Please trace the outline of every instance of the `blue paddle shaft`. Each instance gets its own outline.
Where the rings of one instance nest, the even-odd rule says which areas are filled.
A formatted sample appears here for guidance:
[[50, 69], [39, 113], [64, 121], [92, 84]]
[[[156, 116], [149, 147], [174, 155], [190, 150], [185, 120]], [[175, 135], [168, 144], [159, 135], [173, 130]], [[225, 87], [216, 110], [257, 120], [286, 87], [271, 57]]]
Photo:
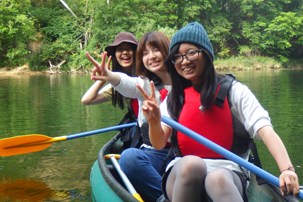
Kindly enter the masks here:
[[[170, 126], [175, 129], [186, 135], [212, 150], [228, 159], [233, 161], [238, 164], [254, 173], [262, 178], [275, 185], [279, 187], [279, 179], [275, 176], [249, 162], [248, 162], [237, 155], [226, 149], [209, 140], [195, 132], [182, 125], [175, 121], [165, 116], [162, 116], [162, 121]], [[303, 200], [303, 193], [301, 190], [298, 196], [298, 197]]]
[[91, 131], [84, 132], [71, 135], [66, 136], [66, 140], [74, 139], [76, 138], [83, 137], [91, 135], [95, 135], [96, 134], [108, 132], [121, 129], [135, 126], [136, 124], [136, 122], [132, 122], [134, 123], [131, 123], [119, 125], [114, 126], [101, 129], [99, 129]]

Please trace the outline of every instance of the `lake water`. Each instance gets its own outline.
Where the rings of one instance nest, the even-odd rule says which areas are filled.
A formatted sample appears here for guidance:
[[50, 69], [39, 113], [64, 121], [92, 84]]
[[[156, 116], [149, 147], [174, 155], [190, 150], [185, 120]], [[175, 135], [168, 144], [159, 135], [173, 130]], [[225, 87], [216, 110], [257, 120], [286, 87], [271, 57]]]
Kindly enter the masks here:
[[[0, 139], [16, 136], [20, 136], [32, 134], [41, 134], [51, 137], [56, 137], [94, 130], [116, 125], [127, 111], [112, 107], [111, 103], [105, 103], [101, 105], [85, 106], [80, 101], [83, 95], [92, 84], [89, 75], [28, 75], [0, 76]], [[0, 157], [0, 201], [27, 201], [31, 202], [46, 201], [52, 202], [71, 201], [91, 201], [91, 193], [89, 179], [90, 169], [96, 159], [99, 149], [117, 133], [109, 132], [103, 134], [99, 134], [66, 141], [53, 143], [50, 147], [38, 152], [7, 157]], [[303, 150], [302, 129], [303, 115], [302, 101], [303, 97], [303, 71], [295, 71], [274, 70], [270, 71], [250, 71], [232, 72], [238, 80], [247, 85], [251, 89], [265, 109], [269, 112], [276, 132], [280, 135], [288, 151], [293, 164], [303, 185], [303, 164], [302, 159]], [[261, 141], [257, 141], [258, 150], [263, 168], [278, 177], [279, 171], [275, 162]]]

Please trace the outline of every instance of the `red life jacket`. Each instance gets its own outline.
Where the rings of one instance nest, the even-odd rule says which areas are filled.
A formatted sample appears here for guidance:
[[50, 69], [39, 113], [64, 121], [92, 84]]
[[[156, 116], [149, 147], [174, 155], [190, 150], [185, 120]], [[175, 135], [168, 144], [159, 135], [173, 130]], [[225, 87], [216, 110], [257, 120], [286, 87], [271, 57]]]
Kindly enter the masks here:
[[[159, 91], [161, 95], [161, 104], [163, 101], [166, 97], [168, 93], [168, 90], [165, 88], [164, 88], [160, 90]], [[166, 147], [170, 147], [171, 145], [170, 141], [169, 143], [168, 141], [166, 144]]]
[[136, 117], [138, 117], [139, 106], [138, 101], [137, 99], [131, 98], [131, 107]]
[[[227, 99], [224, 100], [222, 107], [217, 106], [213, 105], [211, 109], [207, 111], [202, 111], [199, 109], [201, 105], [200, 98], [200, 94], [193, 87], [189, 87], [184, 90], [185, 95], [184, 100], [184, 104], [181, 113], [179, 117], [179, 123], [221, 146], [228, 150], [231, 150], [233, 143], [233, 121], [231, 111]], [[224, 158], [224, 157], [216, 153], [192, 139], [183, 134], [178, 131], [177, 134], [178, 144], [180, 151], [183, 156], [188, 155], [195, 155], [204, 158]]]
[[[131, 98], [131, 107], [133, 111], [136, 116], [137, 118], [138, 116], [139, 106], [138, 101], [137, 99]], [[161, 102], [163, 102], [163, 101], [167, 95], [168, 92], [167, 89], [163, 88], [160, 90], [159, 91], [161, 95]]]
[[159, 91], [161, 95], [161, 104], [163, 101], [166, 97], [168, 93], [168, 90], [165, 88], [164, 88], [160, 90]]
[[[231, 152], [232, 152], [240, 156], [247, 152], [248, 148], [252, 153], [254, 155], [250, 155], [249, 161], [262, 168], [258, 154], [256, 144], [250, 136], [241, 122], [231, 113], [233, 124], [233, 134]], [[226, 108], [226, 103], [230, 108], [227, 97], [230, 88], [235, 78], [232, 74], [226, 74], [226, 77], [220, 81], [220, 85], [218, 88], [213, 108], [214, 107], [225, 107], [226, 112], [228, 111]], [[177, 157], [181, 157], [183, 156], [180, 151], [177, 137], [178, 133], [172, 136], [172, 148], [173, 156]], [[192, 140], [193, 144], [190, 148], [184, 148], [185, 156], [187, 152], [193, 150], [200, 154], [201, 151], [198, 149], [194, 149], [196, 148], [205, 147]], [[218, 124], [212, 127], [220, 127], [212, 131], [218, 131], [223, 128], [219, 126], [219, 122], [219, 121], [223, 115], [219, 114], [219, 119], [213, 120], [218, 123]], [[259, 185], [266, 183], [267, 182], [258, 176], [257, 175], [257, 180]], [[195, 102], [199, 101], [198, 102], [197, 106], [201, 105], [200, 104], [200, 97], [195, 98]], [[185, 102], [184, 97], [180, 97], [180, 100], [182, 100], [182, 106]], [[190, 121], [185, 119], [185, 123]], [[198, 130], [202, 130], [198, 127], [197, 126]], [[231, 145], [225, 144], [229, 147]], [[229, 118], [228, 123], [231, 120]], [[190, 125], [194, 125], [192, 122]], [[195, 90], [193, 93], [196, 94]], [[201, 110], [199, 113], [202, 114]], [[180, 137], [183, 138], [181, 135], [180, 133]], [[228, 117], [230, 115], [227, 113]], [[205, 148], [200, 149], [204, 150]], [[204, 132], [202, 131], [201, 134]]]

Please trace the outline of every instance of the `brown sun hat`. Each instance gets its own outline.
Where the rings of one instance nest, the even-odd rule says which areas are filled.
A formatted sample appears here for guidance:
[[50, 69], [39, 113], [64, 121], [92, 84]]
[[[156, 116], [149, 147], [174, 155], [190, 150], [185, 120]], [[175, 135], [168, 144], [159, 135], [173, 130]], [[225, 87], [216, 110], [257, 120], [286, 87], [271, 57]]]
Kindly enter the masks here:
[[114, 40], [114, 43], [110, 45], [108, 45], [105, 49], [105, 50], [108, 54], [108, 56], [113, 55], [116, 47], [122, 43], [125, 42], [133, 44], [137, 46], [138, 44], [138, 42], [136, 38], [132, 33], [124, 32], [119, 32], [121, 33], [117, 34]]

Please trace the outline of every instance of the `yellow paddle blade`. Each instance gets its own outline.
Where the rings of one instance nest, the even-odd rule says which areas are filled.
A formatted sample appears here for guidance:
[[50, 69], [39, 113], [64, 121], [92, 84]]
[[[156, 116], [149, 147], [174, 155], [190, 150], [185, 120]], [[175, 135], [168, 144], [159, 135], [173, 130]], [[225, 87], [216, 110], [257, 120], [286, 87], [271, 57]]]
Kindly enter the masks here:
[[44, 135], [35, 134], [31, 135], [27, 135], [14, 137], [3, 139], [0, 140], [0, 156], [4, 157], [5, 156], [10, 156], [29, 153], [34, 152], [40, 151], [45, 149], [51, 145], [53, 141], [51, 137], [46, 136]]

